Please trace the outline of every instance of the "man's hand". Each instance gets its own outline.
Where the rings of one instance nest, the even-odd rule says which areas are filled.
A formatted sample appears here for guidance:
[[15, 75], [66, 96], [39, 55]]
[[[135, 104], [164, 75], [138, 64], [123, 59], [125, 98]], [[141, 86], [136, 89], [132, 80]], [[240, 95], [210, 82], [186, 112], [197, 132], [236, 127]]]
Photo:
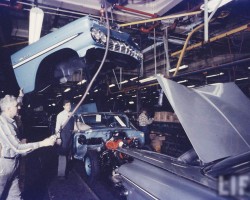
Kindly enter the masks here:
[[53, 146], [55, 144], [56, 140], [57, 139], [55, 135], [53, 135], [45, 139], [39, 143], [40, 145], [40, 147]]
[[22, 87], [19, 91], [19, 95], [17, 96], [22, 97], [24, 96], [23, 89]]
[[57, 138], [56, 140], [56, 144], [59, 145], [63, 144], [62, 143], [62, 142], [61, 138]]

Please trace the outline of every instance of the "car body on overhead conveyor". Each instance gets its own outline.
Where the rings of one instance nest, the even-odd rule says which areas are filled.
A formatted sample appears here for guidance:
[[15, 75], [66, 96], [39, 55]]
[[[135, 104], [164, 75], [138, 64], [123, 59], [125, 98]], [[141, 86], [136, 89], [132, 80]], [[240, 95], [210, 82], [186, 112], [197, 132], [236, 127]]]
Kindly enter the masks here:
[[157, 79], [179, 119], [193, 147], [178, 157], [174, 157], [164, 154], [142, 150], [121, 148], [117, 151], [131, 157], [131, 161], [120, 166], [117, 170], [116, 178], [121, 189], [127, 200], [132, 199], [166, 199], [177, 200], [184, 199], [193, 200], [204, 199], [208, 200], [212, 199], [216, 200], [223, 199], [236, 199], [245, 200], [250, 199], [250, 111], [250, 101], [234, 83], [220, 83], [192, 89], [158, 75]]
[[[106, 48], [107, 34], [107, 24], [87, 16], [76, 20], [62, 27], [57, 30], [46, 35], [36, 42], [18, 51], [11, 56], [11, 60], [17, 81], [20, 87], [23, 88], [25, 93], [41, 90], [52, 84], [59, 83], [63, 83], [69, 81], [80, 81], [84, 78], [88, 80], [92, 77], [101, 61], [103, 57]], [[129, 34], [120, 31], [115, 28], [110, 27], [110, 36], [108, 48], [108, 52], [104, 67], [108, 70], [118, 67], [133, 69], [141, 65], [142, 55], [139, 50], [138, 46], [132, 39]], [[76, 78], [73, 74], [79, 73], [81, 77]], [[83, 78], [82, 73], [83, 71], [87, 74]]]

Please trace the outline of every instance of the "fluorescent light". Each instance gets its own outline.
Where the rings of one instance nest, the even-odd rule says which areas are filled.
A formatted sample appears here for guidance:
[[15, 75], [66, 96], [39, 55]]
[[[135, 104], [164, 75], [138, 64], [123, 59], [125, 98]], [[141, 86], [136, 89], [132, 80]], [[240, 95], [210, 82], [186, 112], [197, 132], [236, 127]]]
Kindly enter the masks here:
[[[183, 65], [179, 67], [179, 71], [180, 70], [188, 68], [188, 65]], [[173, 68], [168, 71], [170, 72], [175, 72], [176, 68]]]
[[184, 83], [189, 81], [187, 80], [183, 80], [181, 81], [176, 82], [178, 83]]
[[191, 88], [195, 87], [195, 85], [194, 85], [190, 85], [186, 87]]
[[129, 101], [129, 104], [134, 104], [134, 101]]
[[95, 90], [94, 91], [94, 92], [98, 92], [98, 89], [97, 89]]
[[116, 84], [112, 84], [108, 86], [110, 87], [109, 88], [116, 86], [114, 85]]
[[224, 75], [224, 74], [222, 71], [221, 73], [207, 76], [205, 77], [208, 78]]
[[56, 106], [56, 104], [54, 103], [52, 103], [52, 106]]
[[77, 85], [81, 85], [85, 83], [87, 81], [85, 79], [77, 83]]
[[[218, 0], [212, 0], [208, 1], [207, 5], [208, 11], [209, 13], [214, 11], [216, 8], [217, 6], [217, 8], [221, 7], [226, 4], [232, 1], [233, 0], [222, 0], [221, 2]], [[202, 4], [200, 8], [201, 10], [205, 10], [205, 4]], [[218, 5], [219, 1], [220, 3], [218, 7]]]
[[121, 94], [116, 97], [121, 97], [122, 95]]
[[148, 82], [156, 79], [156, 77], [154, 76], [150, 76], [150, 77], [143, 79], [139, 80], [140, 83]]
[[133, 97], [137, 97], [137, 95], [133, 95], [135, 96], [131, 96]]
[[241, 80], [245, 80], [249, 78], [247, 77], [243, 77], [245, 78], [234, 79], [237, 81]]
[[129, 82], [128, 81], [128, 80], [123, 81], [119, 83], [122, 84]]
[[250, 69], [250, 67], [247, 68]]
[[113, 100], [113, 98], [110, 98], [110, 100]]
[[39, 40], [40, 38], [42, 26], [44, 15], [44, 11], [37, 7], [33, 7], [35, 8], [31, 8], [29, 18], [29, 45]]
[[135, 78], [131, 78], [130, 81], [132, 81], [139, 78], [137, 77], [133, 77]]
[[71, 90], [71, 88], [67, 88], [63, 91], [66, 92], [67, 92]]

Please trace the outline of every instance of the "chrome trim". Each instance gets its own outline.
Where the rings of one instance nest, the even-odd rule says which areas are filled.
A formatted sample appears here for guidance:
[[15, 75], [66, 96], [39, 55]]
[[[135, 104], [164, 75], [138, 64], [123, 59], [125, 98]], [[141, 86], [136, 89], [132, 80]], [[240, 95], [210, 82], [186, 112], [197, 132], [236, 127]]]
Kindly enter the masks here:
[[78, 34], [72, 36], [57, 43], [52, 46], [49, 47], [30, 57], [14, 65], [13, 64], [13, 69], [14, 69], [34, 59], [40, 56], [41, 55], [46, 53], [55, 48], [56, 48], [61, 45], [73, 39], [81, 34], [82, 33], [78, 33]]

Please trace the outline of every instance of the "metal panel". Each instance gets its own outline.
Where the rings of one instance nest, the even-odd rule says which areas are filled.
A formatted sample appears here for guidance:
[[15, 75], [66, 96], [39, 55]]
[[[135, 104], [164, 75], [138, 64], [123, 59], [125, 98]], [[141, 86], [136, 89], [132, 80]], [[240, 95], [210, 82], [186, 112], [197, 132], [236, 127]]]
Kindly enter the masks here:
[[167, 79], [162, 76], [157, 76], [157, 79], [164, 91], [169, 101], [172, 106], [193, 146], [201, 160], [206, 163], [222, 158], [233, 155], [236, 155], [250, 150], [250, 113], [248, 112], [250, 108], [250, 101], [242, 93], [234, 83], [228, 83], [206, 86], [200, 89], [191, 89]]

